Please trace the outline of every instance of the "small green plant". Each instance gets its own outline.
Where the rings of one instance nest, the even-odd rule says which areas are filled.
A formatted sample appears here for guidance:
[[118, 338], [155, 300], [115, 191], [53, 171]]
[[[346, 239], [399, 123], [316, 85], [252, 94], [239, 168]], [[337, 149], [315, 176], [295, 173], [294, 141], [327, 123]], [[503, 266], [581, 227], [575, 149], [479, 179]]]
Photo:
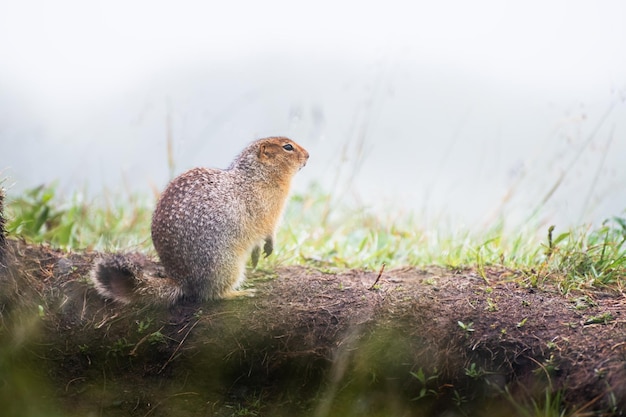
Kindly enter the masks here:
[[152, 324], [152, 320], [148, 318], [146, 321], [138, 321], [136, 322], [138, 327], [137, 331], [139, 332], [137, 333], [142, 333], [146, 331], [150, 326]]
[[466, 324], [460, 321], [457, 322], [457, 323], [462, 330], [468, 333], [474, 332], [475, 330], [473, 327], [474, 322], [470, 322]]
[[490, 312], [494, 312], [498, 311], [498, 307], [496, 302], [491, 298], [487, 298], [486, 302], [487, 302], [486, 310]]
[[425, 284], [431, 286], [435, 286], [437, 285], [437, 281], [435, 278], [431, 277], [424, 279], [423, 282]]
[[544, 361], [540, 368], [539, 368], [534, 371], [536, 374], [545, 373], [549, 377], [551, 376], [560, 369], [558, 364], [557, 359], [553, 354], [550, 354], [549, 358]]
[[586, 319], [584, 323], [585, 325], [598, 324], [607, 324], [612, 321], [614, 320], [614, 318], [612, 314], [607, 312], [596, 316], [592, 316]]
[[461, 407], [464, 403], [468, 402], [468, 399], [464, 396], [457, 390], [454, 390], [452, 400], [454, 404], [458, 407]]
[[128, 349], [134, 345], [130, 343], [124, 338], [120, 338], [114, 342], [114, 344], [110, 346], [108, 352], [107, 350], [107, 354], [116, 357], [126, 356]]
[[588, 295], [578, 297], [571, 301], [575, 304], [574, 308], [577, 310], [585, 310], [591, 307], [597, 307], [597, 303]]
[[167, 339], [167, 338], [164, 334], [159, 331], [158, 331], [151, 333], [148, 338], [148, 343], [152, 344], [153, 345], [166, 343]]
[[421, 389], [417, 397], [412, 398], [412, 401], [416, 401], [424, 398], [430, 396], [435, 397], [439, 394], [436, 389], [439, 376], [436, 368], [431, 375], [427, 375], [421, 367], [415, 372], [411, 371], [410, 375], [419, 381], [421, 385]]
[[478, 379], [484, 376], [486, 374], [485, 373], [482, 368], [478, 367], [473, 361], [470, 366], [469, 368], [465, 368], [465, 375], [473, 379]]

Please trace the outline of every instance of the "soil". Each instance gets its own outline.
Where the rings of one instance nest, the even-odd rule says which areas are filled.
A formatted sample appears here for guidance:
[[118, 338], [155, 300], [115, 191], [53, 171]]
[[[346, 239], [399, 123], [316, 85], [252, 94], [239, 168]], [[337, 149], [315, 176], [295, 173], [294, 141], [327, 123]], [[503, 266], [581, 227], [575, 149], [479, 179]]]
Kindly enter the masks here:
[[[494, 266], [483, 269], [403, 268], [384, 271], [330, 271], [312, 265], [250, 271], [248, 280], [257, 291], [256, 297], [169, 308], [154, 306], [124, 306], [100, 299], [87, 279], [97, 252], [67, 253], [14, 240], [8, 240], [8, 266], [0, 276], [0, 401], [9, 415], [35, 415], [43, 410], [61, 415], [202, 416], [258, 415], [263, 416], [387, 416], [526, 415], [534, 409], [550, 409], [576, 415], [620, 415], [626, 407], [626, 321], [622, 314], [626, 301], [619, 292], [563, 293], [546, 283], [533, 288], [522, 272]], [[146, 269], [160, 271], [159, 263], [147, 260]]]

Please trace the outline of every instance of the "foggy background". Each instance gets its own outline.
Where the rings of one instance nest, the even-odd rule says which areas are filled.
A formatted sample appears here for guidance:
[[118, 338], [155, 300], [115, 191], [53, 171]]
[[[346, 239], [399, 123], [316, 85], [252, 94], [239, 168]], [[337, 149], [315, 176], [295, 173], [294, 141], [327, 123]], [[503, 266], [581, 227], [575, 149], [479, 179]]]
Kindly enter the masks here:
[[66, 1], [0, 1], [0, 174], [10, 195], [55, 180], [64, 195], [138, 192], [147, 196], [168, 182], [167, 136], [172, 136], [175, 174], [195, 166], [227, 167], [237, 152], [256, 137], [288, 135], [310, 151], [309, 164], [295, 178], [295, 191], [304, 192], [315, 182], [344, 202], [361, 204], [380, 214], [413, 212], [418, 220], [434, 228], [440, 223], [479, 229], [502, 217], [508, 224], [522, 224], [532, 217], [536, 222], [567, 227], [623, 214], [626, 204], [626, 5], [625, 1], [431, 2], [421, 1], [229, 1]]

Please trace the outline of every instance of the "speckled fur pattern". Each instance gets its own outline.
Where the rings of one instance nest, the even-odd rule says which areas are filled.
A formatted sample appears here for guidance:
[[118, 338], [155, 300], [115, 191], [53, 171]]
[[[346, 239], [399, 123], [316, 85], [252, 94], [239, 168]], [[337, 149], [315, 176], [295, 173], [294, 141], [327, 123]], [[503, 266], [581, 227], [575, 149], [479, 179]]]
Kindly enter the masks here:
[[[152, 240], [168, 278], [168, 284], [159, 291], [159, 297], [171, 304], [183, 301], [195, 302], [229, 297], [243, 283], [246, 263], [253, 251], [258, 260], [258, 247], [263, 246], [267, 255], [271, 252], [276, 229], [289, 193], [292, 178], [306, 163], [309, 156], [307, 151], [288, 138], [274, 137], [255, 141], [246, 147], [226, 170], [203, 168], [191, 169], [172, 180], [160, 197], [152, 219]], [[156, 292], [143, 290], [139, 281], [134, 287], [126, 282], [116, 286], [123, 289], [132, 290], [135, 294], [113, 294], [111, 289], [114, 279], [109, 269], [108, 284], [104, 285], [97, 272], [91, 275], [99, 292], [107, 297], [124, 301], [143, 293], [148, 295]]]

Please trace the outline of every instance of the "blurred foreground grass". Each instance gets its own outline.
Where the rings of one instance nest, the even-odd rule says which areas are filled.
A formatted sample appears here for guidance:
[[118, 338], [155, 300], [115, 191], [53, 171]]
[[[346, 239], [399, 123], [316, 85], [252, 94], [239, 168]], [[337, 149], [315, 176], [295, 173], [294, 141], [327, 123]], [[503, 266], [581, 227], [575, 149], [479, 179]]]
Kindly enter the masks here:
[[[454, 268], [475, 267], [479, 273], [488, 265], [498, 265], [523, 271], [529, 286], [539, 286], [545, 283], [555, 284], [564, 294], [574, 288], [582, 290], [608, 286], [621, 291], [626, 273], [626, 217], [615, 217], [606, 220], [600, 227], [582, 226], [556, 234], [554, 226], [544, 230], [528, 225], [513, 231], [505, 229], [504, 221], [494, 224], [479, 233], [464, 230], [439, 228], [437, 224], [421, 225], [412, 215], [385, 214], [375, 213], [363, 207], [349, 208], [335, 203], [331, 196], [314, 186], [306, 194], [293, 196], [287, 207], [284, 219], [278, 233], [276, 254], [264, 261], [273, 266], [280, 264], [305, 264], [328, 270], [352, 268], [378, 269], [385, 263], [388, 267], [438, 265]], [[46, 242], [53, 246], [67, 250], [91, 249], [100, 251], [135, 250], [151, 253], [150, 222], [154, 199], [132, 196], [124, 198], [108, 196], [88, 202], [78, 194], [68, 199], [58, 197], [52, 185], [37, 187], [7, 201], [7, 229], [10, 235], [36, 243]]]

